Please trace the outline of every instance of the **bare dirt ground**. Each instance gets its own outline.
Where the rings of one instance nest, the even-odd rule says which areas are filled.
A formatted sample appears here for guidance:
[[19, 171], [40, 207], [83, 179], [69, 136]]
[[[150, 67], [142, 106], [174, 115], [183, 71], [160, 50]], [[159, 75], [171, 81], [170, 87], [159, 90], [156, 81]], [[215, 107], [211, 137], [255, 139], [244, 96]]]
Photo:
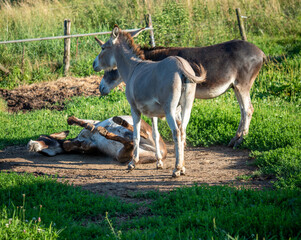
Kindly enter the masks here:
[[46, 108], [53, 110], [61, 110], [65, 107], [64, 102], [72, 97], [77, 96], [83, 96], [100, 95], [98, 89], [101, 79], [100, 77], [96, 76], [90, 76], [92, 77], [81, 78], [69, 77], [61, 78], [56, 81], [50, 82], [45, 82], [34, 84], [21, 86], [12, 90], [0, 89], [0, 98], [3, 98], [7, 103], [7, 110], [10, 112], [24, 111], [22, 112]]
[[107, 195], [118, 196], [122, 198], [130, 198], [135, 193], [140, 193], [151, 190], [168, 191], [183, 186], [191, 186], [195, 184], [224, 185], [256, 189], [269, 188], [271, 185], [268, 180], [259, 178], [248, 180], [249, 181], [238, 180], [237, 177], [244, 175], [250, 175], [257, 169], [252, 164], [253, 160], [248, 157], [249, 153], [247, 150], [236, 150], [222, 146], [216, 146], [207, 148], [203, 147], [187, 147], [185, 153], [186, 175], [179, 178], [173, 178], [171, 177], [175, 162], [175, 158], [172, 143], [168, 143], [168, 156], [164, 163], [164, 168], [157, 171], [155, 163], [137, 165], [136, 169], [128, 172], [126, 164], [121, 164], [114, 160], [106, 156], [101, 156], [77, 154], [59, 155], [52, 157], [43, 156], [37, 153], [32, 153], [28, 152], [25, 146], [17, 147], [9, 147], [0, 153], [0, 170], [22, 173], [27, 172], [37, 175], [44, 175], [57, 176], [60, 180], [65, 181], [84, 188], [93, 192]]
[[[251, 175], [257, 168], [252, 164], [253, 160], [249, 158], [249, 150], [232, 149], [222, 146], [216, 146], [207, 148], [201, 147], [187, 147], [185, 151], [186, 171], [186, 175], [176, 179], [171, 177], [175, 162], [174, 152], [172, 143], [167, 143], [168, 155], [162, 170], [156, 170], [156, 163], [148, 164], [138, 165], [136, 169], [128, 172], [126, 164], [121, 164], [111, 158], [104, 156], [99, 156], [75, 154], [58, 155], [54, 157], [49, 157], [41, 155], [37, 153], [29, 153], [25, 146], [18, 146], [8, 147], [0, 152], [0, 170], [22, 173], [27, 172], [37, 175], [57, 175], [59, 179], [68, 181], [73, 184], [98, 193], [110, 195], [116, 195], [120, 197], [129, 199], [135, 193], [152, 190], [167, 191], [183, 186], [190, 186], [196, 184], [223, 185], [260, 189], [272, 186], [268, 179], [258, 178], [252, 178], [246, 181], [237, 179], [237, 177], [244, 175]], [[8, 111], [12, 112], [19, 111], [26, 111], [36, 109], [47, 108], [61, 110], [64, 106], [63, 102], [67, 99], [73, 96], [84, 95], [82, 96], [98, 95], [98, 86], [100, 81], [100, 77], [90, 77], [88, 78], [62, 78], [55, 82], [42, 83], [25, 86], [12, 90], [6, 90], [0, 89], [0, 95], [8, 102]]]

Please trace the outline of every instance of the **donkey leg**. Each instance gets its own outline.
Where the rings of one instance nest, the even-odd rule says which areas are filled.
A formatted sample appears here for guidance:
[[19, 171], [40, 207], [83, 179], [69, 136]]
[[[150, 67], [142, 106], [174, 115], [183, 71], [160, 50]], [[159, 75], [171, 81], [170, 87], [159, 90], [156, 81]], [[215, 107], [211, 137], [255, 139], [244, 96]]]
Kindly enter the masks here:
[[124, 138], [113, 133], [108, 131], [107, 129], [101, 126], [100, 126], [96, 128], [96, 131], [101, 135], [107, 139], [120, 142], [121, 143], [125, 146], [126, 146], [130, 145], [129, 146], [133, 145], [133, 142], [128, 140], [129, 139]]
[[[114, 118], [113, 116], [113, 121], [117, 124], [133, 132], [134, 130], [133, 126], [123, 119], [117, 116], [115, 116]], [[148, 138], [148, 134], [142, 129], [140, 129], [140, 136], [146, 139]]]
[[68, 126], [69, 125], [75, 125], [83, 127], [88, 130], [92, 132], [96, 131], [95, 130], [95, 127], [93, 123], [92, 122], [98, 123], [96, 122], [98, 121], [90, 121], [79, 119], [73, 116], [72, 116], [67, 119]]
[[[249, 128], [252, 117], [254, 110], [253, 106], [251, 102], [250, 94], [251, 93], [247, 92], [241, 94], [242, 96], [245, 113], [245, 118], [244, 125], [242, 129], [242, 135], [243, 137], [247, 135], [249, 131]], [[237, 145], [241, 143], [239, 141]], [[234, 147], [236, 147], [235, 145]]]
[[70, 139], [72, 140], [68, 140], [64, 141], [63, 146], [64, 151], [69, 152], [81, 152], [90, 153], [95, 152], [98, 150], [96, 145], [91, 142], [84, 141], [80, 141], [76, 139]]
[[158, 119], [157, 117], [153, 117], [152, 120], [152, 132], [153, 138], [155, 142], [156, 152], [157, 165], [157, 169], [161, 169], [163, 168], [162, 155], [160, 149], [160, 145], [159, 141], [160, 135], [158, 131], [158, 126], [157, 121], [158, 123]]
[[194, 100], [196, 87], [196, 84], [191, 83], [187, 83], [185, 87], [185, 91], [182, 93], [180, 101], [181, 107], [181, 117], [182, 121], [180, 127], [181, 133], [181, 137], [183, 156], [183, 166], [181, 170], [181, 175], [185, 175], [185, 170], [186, 170], [184, 166], [185, 165], [184, 160], [184, 149], [186, 145], [186, 132], [187, 126], [189, 122], [191, 114], [191, 112]]
[[235, 86], [234, 89], [237, 99], [239, 103], [241, 114], [241, 118], [239, 126], [235, 136], [230, 142], [228, 146], [232, 147], [236, 147], [240, 144], [242, 143], [244, 136], [248, 134], [249, 127], [252, 116], [254, 110], [252, 105], [251, 102], [249, 91], [242, 91], [239, 87]]
[[169, 113], [167, 114], [166, 115], [166, 119], [170, 128], [172, 132], [174, 142], [175, 146], [175, 150], [176, 160], [175, 168], [173, 171], [173, 177], [178, 177], [181, 175], [181, 171], [183, 167], [183, 155], [181, 139], [181, 132], [177, 125], [176, 120], [174, 115], [170, 113]]
[[133, 157], [131, 161], [128, 165], [128, 169], [131, 170], [132, 170], [136, 167], [135, 166], [139, 161], [139, 151], [140, 135], [141, 117], [141, 113], [137, 110], [132, 107], [131, 108], [131, 112], [133, 120], [134, 129], [133, 134], [133, 138], [134, 146], [133, 153]]
[[[183, 107], [179, 106], [177, 107], [181, 110], [179, 112], [177, 109], [176, 117], [176, 121], [177, 125], [180, 130], [182, 129], [182, 115], [181, 108]], [[183, 143], [184, 149], [186, 146], [186, 138], [185, 136]]]
[[119, 152], [117, 157], [117, 161], [121, 163], [125, 163], [129, 161], [132, 158], [133, 154], [133, 143], [129, 143], [131, 144], [124, 145], [124, 146]]
[[98, 133], [107, 139], [114, 141], [116, 141], [121, 143], [125, 146], [119, 151], [117, 158], [117, 160], [121, 163], [123, 163], [128, 162], [131, 158], [133, 154], [133, 141], [131, 141], [127, 139], [110, 132], [105, 128], [101, 126], [100, 126], [96, 128], [96, 129]]

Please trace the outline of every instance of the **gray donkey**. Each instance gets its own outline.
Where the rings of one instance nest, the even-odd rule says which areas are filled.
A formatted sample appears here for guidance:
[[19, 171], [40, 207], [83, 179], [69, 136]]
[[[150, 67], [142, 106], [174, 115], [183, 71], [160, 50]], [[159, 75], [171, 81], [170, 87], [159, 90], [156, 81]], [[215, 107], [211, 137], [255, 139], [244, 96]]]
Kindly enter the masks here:
[[189, 121], [196, 90], [196, 83], [200, 83], [204, 81], [206, 76], [204, 69], [201, 69], [201, 77], [196, 77], [194, 71], [188, 62], [184, 59], [180, 57], [169, 57], [159, 62], [145, 61], [139, 46], [135, 44], [131, 35], [123, 31], [116, 25], [113, 30], [110, 38], [106, 43], [101, 46], [102, 50], [93, 63], [94, 71], [109, 70], [117, 67], [120, 74], [123, 80], [126, 84], [126, 96], [131, 108], [134, 126], [134, 152], [132, 160], [127, 167], [134, 170], [135, 164], [139, 162], [139, 150], [141, 113], [152, 118], [153, 138], [156, 145], [157, 168], [162, 168], [163, 164], [158, 142], [160, 136], [157, 127], [157, 117], [165, 117], [172, 132], [175, 148], [176, 162], [173, 176], [178, 177], [185, 174], [184, 159], [184, 145], [186, 137], [186, 128]]

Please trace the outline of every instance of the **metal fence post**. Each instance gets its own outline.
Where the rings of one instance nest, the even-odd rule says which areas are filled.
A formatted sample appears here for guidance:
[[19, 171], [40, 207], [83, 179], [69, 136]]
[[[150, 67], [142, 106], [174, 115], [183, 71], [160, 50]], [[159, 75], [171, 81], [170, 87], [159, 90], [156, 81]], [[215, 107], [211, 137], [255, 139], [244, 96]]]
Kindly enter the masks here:
[[[64, 41], [64, 56], [63, 60], [64, 70], [64, 76], [67, 76], [68, 74], [69, 69], [70, 65], [70, 51], [71, 39], [69, 38], [65, 38]], [[66, 19], [65, 21], [64, 19], [64, 35], [70, 35], [71, 33], [71, 20]]]

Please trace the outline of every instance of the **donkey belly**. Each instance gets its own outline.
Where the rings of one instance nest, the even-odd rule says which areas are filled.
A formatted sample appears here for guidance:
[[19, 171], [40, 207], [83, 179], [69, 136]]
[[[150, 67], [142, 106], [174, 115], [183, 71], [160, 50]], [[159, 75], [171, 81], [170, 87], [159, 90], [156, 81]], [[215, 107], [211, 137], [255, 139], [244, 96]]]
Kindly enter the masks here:
[[152, 100], [140, 102], [141, 103], [136, 103], [136, 106], [141, 113], [149, 117], [161, 117], [159, 118], [165, 117], [165, 113], [163, 107], [156, 99], [152, 99]]
[[[117, 141], [110, 140], [106, 138], [99, 134], [94, 134], [91, 136], [91, 140], [96, 144], [98, 149], [102, 152], [113, 158], [117, 158], [120, 150], [124, 147], [123, 144]], [[112, 120], [114, 118], [109, 118], [95, 125], [96, 127], [100, 126], [105, 128], [110, 132], [122, 137], [129, 138], [131, 134], [130, 131], [123, 127], [117, 124]], [[132, 124], [132, 117], [130, 116], [119, 116], [123, 119]]]
[[116, 159], [118, 156], [119, 151], [123, 148], [123, 144], [120, 143], [120, 142], [109, 140], [102, 136], [98, 135], [96, 141], [95, 140], [98, 150], [99, 148], [100, 152], [104, 153], [109, 156]]
[[209, 99], [217, 97], [221, 95], [226, 92], [229, 88], [233, 86], [234, 79], [233, 81], [231, 78], [231, 80], [220, 83], [216, 83], [212, 84], [209, 82], [204, 82], [200, 84], [197, 84], [196, 89], [195, 98], [202, 99]]

